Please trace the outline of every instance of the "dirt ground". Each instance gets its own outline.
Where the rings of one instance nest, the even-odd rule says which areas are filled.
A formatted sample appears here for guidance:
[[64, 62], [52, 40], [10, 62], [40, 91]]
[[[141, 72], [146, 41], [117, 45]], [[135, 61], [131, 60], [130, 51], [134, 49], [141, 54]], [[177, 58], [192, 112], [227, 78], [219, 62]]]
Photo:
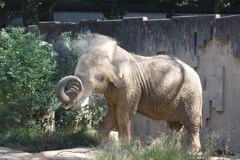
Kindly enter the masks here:
[[[76, 160], [74, 159], [83, 160], [94, 160], [94, 155], [98, 152], [95, 148], [91, 148], [85, 147], [68, 149], [51, 151], [46, 151], [38, 153], [32, 153], [24, 152], [16, 150], [11, 149], [6, 147], [0, 147], [0, 160], [67, 160]], [[234, 159], [235, 160], [239, 159], [240, 155], [233, 157], [212, 157], [208, 159], [210, 160], [230, 160]]]
[[97, 151], [93, 148], [89, 148], [85, 147], [69, 149], [60, 150], [50, 151], [46, 151], [38, 153], [32, 153], [24, 152], [16, 150], [11, 149], [6, 147], [0, 147], [0, 160], [64, 160], [66, 159], [71, 160], [78, 159], [87, 160], [94, 159], [94, 155]]

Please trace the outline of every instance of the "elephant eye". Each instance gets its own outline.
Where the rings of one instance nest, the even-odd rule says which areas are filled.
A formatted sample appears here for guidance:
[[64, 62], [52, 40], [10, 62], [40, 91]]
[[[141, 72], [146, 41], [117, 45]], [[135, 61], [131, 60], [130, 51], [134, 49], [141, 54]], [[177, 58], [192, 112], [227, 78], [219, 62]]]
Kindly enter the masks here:
[[96, 77], [97, 80], [101, 82], [105, 81], [104, 80], [104, 77], [100, 75]]

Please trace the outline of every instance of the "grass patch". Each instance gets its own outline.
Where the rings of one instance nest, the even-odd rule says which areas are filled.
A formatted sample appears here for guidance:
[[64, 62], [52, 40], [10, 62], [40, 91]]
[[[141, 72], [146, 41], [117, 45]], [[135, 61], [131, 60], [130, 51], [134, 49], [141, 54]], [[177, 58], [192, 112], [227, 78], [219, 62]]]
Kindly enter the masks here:
[[77, 130], [74, 133], [73, 131], [59, 130], [53, 132], [49, 132], [45, 133], [32, 129], [16, 128], [18, 129], [11, 129], [0, 133], [0, 146], [5, 146], [14, 149], [19, 149], [23, 151], [32, 152], [37, 152], [49, 150], [56, 150], [61, 149], [72, 148], [82, 146], [94, 146], [98, 143], [98, 139], [97, 135], [95, 131], [90, 131], [85, 128], [81, 128]]
[[123, 142], [119, 141], [118, 143], [108, 143], [104, 145], [103, 149], [99, 149], [101, 150], [98, 153], [95, 158], [98, 160], [147, 160], [145, 159], [154, 160], [192, 160], [207, 159], [208, 155], [202, 155], [200, 156], [196, 153], [189, 154], [189, 153], [186, 148], [187, 147], [182, 146], [182, 147], [176, 145], [176, 140], [177, 136], [173, 135], [169, 135], [163, 134], [158, 138], [154, 140], [151, 144], [152, 145], [145, 145], [141, 142], [139, 141], [135, 141], [135, 142], [131, 144], [127, 144]]
[[[190, 154], [184, 144], [182, 146], [176, 145], [176, 141], [179, 137], [179, 135], [175, 134], [168, 135], [163, 133], [158, 138], [147, 144], [139, 140], [136, 140], [130, 144], [125, 143], [120, 140], [117, 142], [110, 141], [100, 145], [102, 146], [96, 154], [94, 159], [99, 160], [147, 160], [145, 159], [154, 160], [202, 160], [209, 159], [213, 154], [216, 140], [215, 135], [210, 135], [206, 140], [205, 145], [203, 145], [203, 152], [201, 156], [196, 153], [192, 153]], [[34, 129], [17, 128], [0, 132], [0, 146], [5, 146], [14, 149], [30, 152], [37, 152], [49, 150], [55, 150], [71, 148], [80, 147], [82, 146], [87, 147], [95, 147], [99, 144], [98, 139], [97, 132], [84, 128], [80, 128], [74, 131], [72, 130], [58, 130], [51, 132], [44, 133]]]

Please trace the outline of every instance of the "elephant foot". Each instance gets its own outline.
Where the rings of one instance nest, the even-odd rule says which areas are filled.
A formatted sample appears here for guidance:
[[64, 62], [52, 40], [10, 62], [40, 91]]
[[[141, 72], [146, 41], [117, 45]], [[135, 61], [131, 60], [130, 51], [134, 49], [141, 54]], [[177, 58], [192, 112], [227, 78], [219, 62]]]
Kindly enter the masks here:
[[118, 132], [116, 131], [111, 131], [109, 135], [109, 140], [113, 143], [118, 143], [119, 139], [118, 136]]
[[96, 147], [99, 148], [104, 148], [104, 146], [109, 145], [117, 145], [119, 141], [118, 134], [118, 132], [116, 131], [111, 131], [108, 136], [106, 136], [100, 137], [100, 142], [98, 146]]
[[188, 135], [189, 133], [188, 137], [189, 135], [190, 147], [190, 152], [194, 153], [198, 154], [197, 153], [201, 152], [201, 145], [199, 136], [199, 132], [197, 131], [193, 131], [195, 132], [189, 132]]
[[201, 159], [203, 155], [201, 148], [189, 148], [187, 152], [187, 154], [190, 156], [194, 156], [192, 157], [198, 158], [199, 157]]
[[195, 149], [192, 148], [187, 150], [187, 155], [192, 156], [198, 158], [202, 158], [203, 154], [202, 150], [199, 148], [198, 149], [194, 148]]

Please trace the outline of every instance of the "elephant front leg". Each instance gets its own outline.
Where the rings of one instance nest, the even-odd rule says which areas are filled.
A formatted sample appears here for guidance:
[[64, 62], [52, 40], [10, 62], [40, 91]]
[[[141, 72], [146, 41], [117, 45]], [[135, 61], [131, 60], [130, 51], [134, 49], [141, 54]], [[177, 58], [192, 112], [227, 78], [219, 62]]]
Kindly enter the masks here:
[[116, 111], [114, 109], [110, 108], [109, 108], [106, 116], [104, 120], [100, 126], [99, 131], [99, 137], [101, 142], [102, 142], [108, 139], [109, 138], [109, 134], [112, 129], [117, 126]]
[[118, 134], [119, 138], [121, 138], [125, 141], [126, 139], [127, 143], [130, 143], [131, 139], [131, 121], [132, 115], [127, 112], [121, 111], [123, 110], [118, 110], [117, 115], [117, 120], [118, 130]]
[[[130, 87], [132, 87], [133, 86], [128, 86], [128, 90], [122, 89], [118, 94], [118, 102], [116, 107], [117, 115], [117, 120], [118, 134], [119, 138], [121, 138], [128, 143], [130, 143], [131, 139], [131, 123], [133, 115], [136, 113], [138, 105], [140, 98], [141, 88], [136, 88], [140, 90], [136, 90]], [[133, 90], [136, 91], [132, 93]]]

